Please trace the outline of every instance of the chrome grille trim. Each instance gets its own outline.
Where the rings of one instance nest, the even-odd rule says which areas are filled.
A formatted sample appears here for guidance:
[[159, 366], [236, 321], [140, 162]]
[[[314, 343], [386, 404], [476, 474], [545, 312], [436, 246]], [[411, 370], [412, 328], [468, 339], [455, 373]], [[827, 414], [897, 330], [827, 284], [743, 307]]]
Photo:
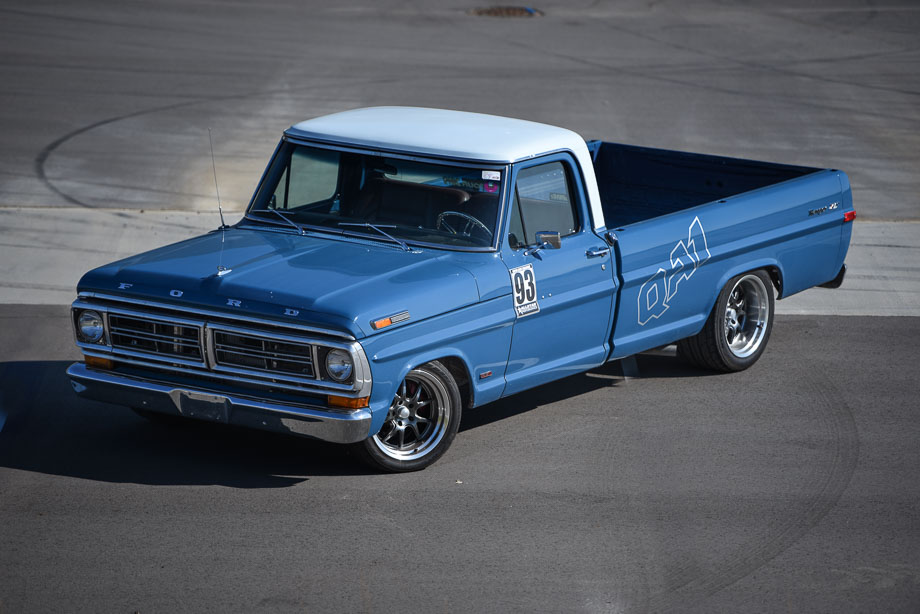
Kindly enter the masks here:
[[[228, 369], [263, 372], [274, 377], [283, 377], [287, 379], [316, 379], [315, 360], [316, 350], [315, 345], [306, 342], [301, 338], [292, 337], [288, 335], [256, 332], [234, 327], [209, 325], [207, 329], [208, 347], [212, 367], [215, 371]], [[293, 354], [270, 348], [272, 343], [304, 347], [305, 354]], [[262, 361], [262, 366], [233, 361], [233, 356], [242, 356], [252, 358], [254, 362]], [[279, 366], [284, 363], [303, 366], [304, 371], [302, 375], [290, 369]], [[233, 343], [231, 338], [250, 341], [261, 347], [254, 347]]]
[[137, 316], [118, 313], [108, 313], [110, 343], [116, 349], [144, 353], [150, 353], [158, 356], [203, 361], [203, 355], [201, 345], [201, 326], [197, 325], [177, 323], [147, 316]]
[[[114, 355], [142, 358], [165, 363], [206, 368], [205, 355], [203, 349], [205, 321], [194, 320], [180, 317], [169, 317], [128, 309], [90, 305], [90, 307], [102, 311], [106, 327], [109, 346]], [[185, 337], [178, 343], [193, 344], [196, 350], [194, 355], [184, 355], [178, 352], [159, 351], [159, 344], [172, 345], [175, 338], [165, 334], [166, 339], [162, 341], [147, 339], [154, 342], [155, 351], [146, 348], [118, 342], [117, 337], [122, 336], [121, 327], [114, 324], [121, 319], [130, 320], [153, 324], [156, 331], [156, 326], [176, 326], [195, 331], [194, 339]], [[150, 332], [144, 332], [140, 335], [133, 331], [135, 340], [151, 336]], [[78, 301], [73, 307], [85, 306]]]
[[[92, 309], [100, 312], [105, 320], [106, 334], [102, 342], [92, 343], [81, 341], [74, 330], [76, 343], [86, 355], [115, 359], [119, 362], [141, 367], [148, 367], [217, 380], [265, 386], [274, 389], [320, 395], [333, 394], [349, 397], [369, 397], [372, 384], [368, 359], [360, 343], [354, 340], [346, 341], [340, 333], [334, 335], [337, 339], [297, 334], [303, 331], [288, 327], [281, 332], [238, 326], [218, 321], [225, 318], [224, 314], [196, 311], [192, 315], [212, 314], [210, 318], [195, 319], [183, 316], [189, 309], [157, 303], [155, 309], [169, 310], [169, 313], [150, 313], [136, 309], [137, 305], [114, 305], [107, 303], [98, 303], [90, 298], [90, 293], [80, 293], [71, 310]], [[212, 337], [215, 331], [219, 331], [309, 347], [310, 376], [253, 368], [241, 368], [219, 363], [214, 351], [215, 343]], [[179, 355], [136, 350], [113, 342], [111, 338], [120, 334], [112, 325], [113, 315], [116, 323], [121, 316], [170, 325], [196, 329], [201, 360], [191, 360]], [[318, 378], [319, 346], [347, 350], [356, 362], [352, 384], [342, 384], [326, 379]], [[153, 341], [170, 344], [176, 338], [165, 333], [165, 341], [153, 336]], [[190, 345], [195, 343], [190, 337], [179, 342]], [[266, 325], [266, 321], [253, 319], [252, 324]], [[299, 356], [301, 360], [306, 364], [308, 356]], [[138, 305], [153, 307], [142, 300]], [[129, 303], [131, 299], [119, 299], [124, 303]], [[161, 334], [145, 332], [149, 336]], [[286, 353], [272, 352], [281, 355]]]

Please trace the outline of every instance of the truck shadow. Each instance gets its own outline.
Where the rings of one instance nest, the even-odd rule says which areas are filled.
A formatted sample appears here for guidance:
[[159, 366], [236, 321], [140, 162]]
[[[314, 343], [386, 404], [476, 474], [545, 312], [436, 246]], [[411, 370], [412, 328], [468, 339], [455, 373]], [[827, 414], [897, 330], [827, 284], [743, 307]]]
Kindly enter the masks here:
[[604, 388], [613, 388], [628, 385], [627, 375], [632, 379], [654, 379], [711, 376], [717, 373], [691, 366], [677, 358], [673, 346], [663, 350], [655, 350], [635, 356], [632, 364], [626, 361], [613, 361], [584, 373], [575, 375], [531, 389], [488, 405], [464, 412], [460, 432], [482, 426], [529, 411], [541, 406], [566, 400]]
[[220, 485], [239, 488], [276, 488], [296, 485], [315, 475], [360, 475], [370, 473], [345, 447], [312, 440], [189, 420], [176, 425], [154, 423], [138, 416], [127, 408], [84, 400], [74, 395], [65, 371], [71, 361], [0, 362], [0, 467], [100, 481], [160, 485]]
[[[302, 438], [182, 419], [175, 424], [162, 424], [141, 418], [128, 408], [85, 400], [74, 395], [65, 371], [71, 361], [25, 361], [0, 363], [0, 467], [107, 482], [159, 485], [220, 485], [239, 488], [277, 488], [297, 485], [312, 476], [363, 475], [374, 473], [353, 456], [348, 447]], [[464, 413], [461, 430], [469, 430], [546, 405], [601, 389], [624, 385], [622, 366], [615, 361], [587, 373], [572, 376]], [[708, 374], [666, 356], [644, 355], [637, 358], [638, 370], [642, 378], [699, 376]]]

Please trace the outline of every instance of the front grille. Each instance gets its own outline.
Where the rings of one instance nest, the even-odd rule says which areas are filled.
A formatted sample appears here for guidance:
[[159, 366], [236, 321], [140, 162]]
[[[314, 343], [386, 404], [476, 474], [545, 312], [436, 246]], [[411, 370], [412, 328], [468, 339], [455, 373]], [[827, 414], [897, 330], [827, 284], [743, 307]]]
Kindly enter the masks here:
[[310, 378], [314, 378], [313, 348], [311, 344], [287, 341], [250, 334], [213, 330], [213, 353], [216, 365], [221, 366], [247, 369]]
[[111, 313], [109, 319], [111, 342], [114, 348], [153, 354], [160, 356], [196, 360], [202, 360], [202, 351], [200, 343], [200, 328], [194, 325], [180, 324], [134, 316]]

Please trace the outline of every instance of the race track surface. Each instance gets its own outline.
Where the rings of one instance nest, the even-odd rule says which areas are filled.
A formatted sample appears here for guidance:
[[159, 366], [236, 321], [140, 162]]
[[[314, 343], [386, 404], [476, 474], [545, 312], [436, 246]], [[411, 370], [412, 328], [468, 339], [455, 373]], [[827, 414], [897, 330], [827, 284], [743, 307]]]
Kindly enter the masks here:
[[[920, 404], [918, 400], [920, 320], [920, 6], [911, 0], [742, 3], [554, 0], [537, 5], [546, 15], [525, 20], [472, 17], [473, 0], [342, 2], [269, 1], [0, 1], [0, 477], [0, 612], [335, 612], [407, 610], [445, 612], [917, 612], [920, 608]], [[758, 365], [743, 374], [717, 375], [683, 366], [668, 347], [467, 412], [452, 450], [430, 469], [411, 475], [372, 475], [340, 446], [196, 423], [171, 427], [147, 422], [124, 408], [78, 400], [63, 373], [78, 358], [67, 315], [79, 274], [93, 266], [216, 228], [218, 221], [207, 129], [212, 128], [217, 173], [228, 221], [238, 219], [283, 129], [300, 120], [350, 108], [393, 104], [440, 107], [505, 115], [566, 126], [589, 138], [846, 170], [858, 212], [846, 283], [837, 291], [814, 289], [780, 302], [770, 346]]]
[[169, 427], [148, 422], [124, 408], [85, 401], [74, 396], [62, 372], [76, 354], [63, 339], [69, 330], [66, 308], [38, 307], [28, 310], [3, 306], [3, 347], [17, 346], [24, 328], [54, 351], [21, 354], [0, 365], [1, 402], [9, 417], [0, 438], [0, 611], [391, 611], [702, 612], [911, 612], [920, 601], [919, 446], [916, 349], [920, 340], [920, 318], [778, 317], [768, 351], [753, 369], [739, 374], [717, 375], [684, 366], [666, 352], [637, 358], [638, 378], [625, 379], [616, 363], [467, 413], [455, 443], [444, 458], [420, 474], [375, 476], [339, 446], [200, 423]]

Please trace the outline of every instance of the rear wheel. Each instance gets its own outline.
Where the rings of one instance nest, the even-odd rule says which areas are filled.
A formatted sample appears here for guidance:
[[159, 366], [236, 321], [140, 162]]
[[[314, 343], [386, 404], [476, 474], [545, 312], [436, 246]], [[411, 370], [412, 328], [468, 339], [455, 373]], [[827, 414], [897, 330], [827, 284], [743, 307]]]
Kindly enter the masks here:
[[765, 271], [760, 270], [736, 276], [730, 280], [722, 290], [704, 327], [698, 334], [678, 342], [678, 354], [687, 361], [700, 367], [727, 372], [744, 370], [754, 364], [765, 350], [772, 329], [774, 305], [773, 287], [770, 278]]
[[412, 370], [400, 385], [390, 407], [383, 426], [377, 434], [354, 445], [362, 459], [374, 468], [392, 472], [403, 472], [423, 469], [440, 458], [451, 444], [457, 432], [461, 416], [461, 396], [455, 380], [448, 370], [439, 362], [433, 361]]

